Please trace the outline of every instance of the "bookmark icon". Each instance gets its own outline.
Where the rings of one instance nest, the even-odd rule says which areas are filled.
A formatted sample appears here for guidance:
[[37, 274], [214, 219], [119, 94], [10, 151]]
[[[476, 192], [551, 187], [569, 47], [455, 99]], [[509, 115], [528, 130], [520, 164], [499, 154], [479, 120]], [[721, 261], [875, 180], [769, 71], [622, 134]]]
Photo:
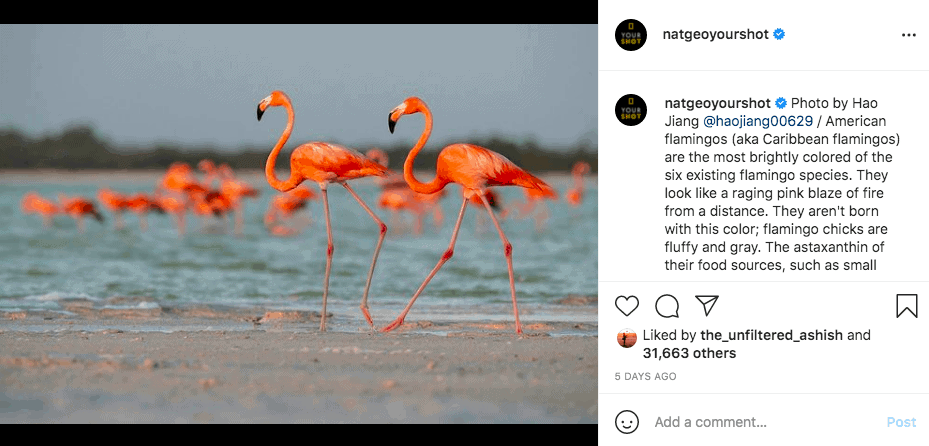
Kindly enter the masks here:
[[914, 318], [918, 318], [918, 294], [896, 294], [897, 306], [897, 318], [899, 318], [908, 311]]

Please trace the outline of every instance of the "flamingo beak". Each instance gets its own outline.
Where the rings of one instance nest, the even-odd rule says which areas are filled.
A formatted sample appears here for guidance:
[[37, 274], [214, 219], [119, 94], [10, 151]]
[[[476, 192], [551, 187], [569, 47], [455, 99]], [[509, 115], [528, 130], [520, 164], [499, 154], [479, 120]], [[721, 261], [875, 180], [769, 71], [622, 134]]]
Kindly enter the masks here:
[[393, 112], [391, 112], [388, 117], [389, 129], [391, 134], [393, 134], [394, 133], [394, 129], [397, 121], [395, 121], [392, 117]]
[[257, 114], [257, 118], [259, 122], [264, 112], [261, 107], [261, 104], [258, 105]]

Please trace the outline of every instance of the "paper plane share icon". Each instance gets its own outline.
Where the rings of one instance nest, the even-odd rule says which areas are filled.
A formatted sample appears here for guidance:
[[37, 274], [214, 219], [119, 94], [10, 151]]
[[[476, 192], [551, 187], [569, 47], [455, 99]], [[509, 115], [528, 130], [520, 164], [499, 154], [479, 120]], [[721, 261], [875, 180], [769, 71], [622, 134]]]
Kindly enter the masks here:
[[704, 308], [705, 315], [708, 316], [718, 299], [719, 295], [697, 295], [696, 298], [700, 301]]

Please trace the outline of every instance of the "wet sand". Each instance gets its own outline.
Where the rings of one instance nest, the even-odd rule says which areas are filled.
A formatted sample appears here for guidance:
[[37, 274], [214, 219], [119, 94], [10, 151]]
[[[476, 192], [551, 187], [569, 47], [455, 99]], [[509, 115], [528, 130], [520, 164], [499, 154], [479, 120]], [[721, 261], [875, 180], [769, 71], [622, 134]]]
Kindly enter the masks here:
[[[527, 334], [517, 337], [512, 323], [412, 320], [393, 333], [349, 332], [318, 333], [319, 314], [311, 312], [264, 311], [215, 307], [101, 309], [75, 303], [68, 318], [52, 312], [0, 312], [0, 422], [95, 422], [218, 423], [253, 422], [344, 423], [365, 422], [440, 423], [596, 423], [597, 325], [587, 323], [539, 322], [523, 325]], [[566, 298], [565, 306], [597, 304]]]

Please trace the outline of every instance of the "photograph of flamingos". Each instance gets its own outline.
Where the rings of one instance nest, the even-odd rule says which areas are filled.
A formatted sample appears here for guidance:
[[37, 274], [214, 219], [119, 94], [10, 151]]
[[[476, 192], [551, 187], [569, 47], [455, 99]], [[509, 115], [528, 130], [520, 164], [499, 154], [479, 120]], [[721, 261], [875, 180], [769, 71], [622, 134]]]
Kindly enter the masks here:
[[595, 423], [597, 419], [597, 25], [1, 25], [0, 30], [0, 331], [0, 423]]

